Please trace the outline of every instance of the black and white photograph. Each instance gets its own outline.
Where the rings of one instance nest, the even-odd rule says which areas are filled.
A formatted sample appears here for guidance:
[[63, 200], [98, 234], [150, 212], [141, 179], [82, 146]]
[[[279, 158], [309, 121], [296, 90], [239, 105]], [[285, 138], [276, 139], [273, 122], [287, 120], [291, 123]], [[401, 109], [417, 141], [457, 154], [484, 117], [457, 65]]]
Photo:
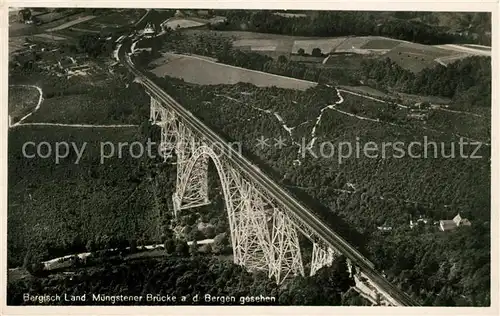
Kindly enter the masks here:
[[6, 77], [6, 163], [6, 294], [6, 306], [331, 306], [394, 307], [490, 307], [498, 303], [491, 290], [498, 287], [498, 275], [492, 277], [492, 229], [497, 229], [492, 209], [492, 42], [492, 6], [470, 5], [468, 11], [345, 9], [274, 9], [212, 8], [169, 7], [139, 8], [70, 6], [48, 7], [39, 6], [8, 6], [8, 73]]

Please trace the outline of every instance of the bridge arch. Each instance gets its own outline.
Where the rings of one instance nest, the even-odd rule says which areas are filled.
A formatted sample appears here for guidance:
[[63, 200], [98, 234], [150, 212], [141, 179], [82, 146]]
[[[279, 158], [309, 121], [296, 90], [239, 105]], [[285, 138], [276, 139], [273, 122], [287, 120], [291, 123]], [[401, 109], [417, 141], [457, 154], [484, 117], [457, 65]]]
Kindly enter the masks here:
[[[177, 186], [176, 193], [180, 203], [182, 203], [183, 198], [197, 165], [201, 160], [210, 159], [214, 164], [216, 168], [218, 176], [222, 186], [224, 203], [229, 223], [231, 235], [231, 241], [236, 262], [237, 238], [235, 233], [236, 227], [235, 210], [230, 189], [231, 175], [227, 174], [229, 173], [228, 167], [223, 165], [216, 152], [209, 146], [203, 144], [198, 146], [193, 150], [184, 167], [182, 167], [183, 163], [182, 161], [178, 162], [177, 167], [182, 169], [177, 171], [182, 174], [178, 177], [178, 183], [180, 176], [185, 181], [180, 181]], [[202, 172], [207, 172], [207, 170], [203, 170]], [[207, 179], [203, 179], [202, 181], [207, 181]]]

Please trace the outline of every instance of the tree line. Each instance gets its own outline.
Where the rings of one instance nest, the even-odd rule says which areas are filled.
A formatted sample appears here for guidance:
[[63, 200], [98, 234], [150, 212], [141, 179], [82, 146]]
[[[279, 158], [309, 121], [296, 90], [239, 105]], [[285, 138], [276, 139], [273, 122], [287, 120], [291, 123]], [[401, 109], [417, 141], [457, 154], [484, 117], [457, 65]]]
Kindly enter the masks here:
[[[342, 257], [335, 260], [331, 267], [324, 267], [313, 277], [298, 277], [287, 280], [280, 287], [262, 271], [248, 272], [244, 267], [233, 264], [230, 260], [207, 256], [196, 252], [187, 253], [187, 249], [180, 246], [178, 250], [160, 259], [146, 258], [141, 260], [113, 261], [109, 260], [100, 266], [90, 267], [73, 267], [71, 278], [44, 276], [25, 278], [10, 282], [7, 289], [7, 305], [30, 305], [35, 303], [23, 301], [23, 295], [37, 290], [47, 295], [81, 295], [86, 294], [88, 298], [93, 294], [139, 296], [149, 294], [172, 295], [178, 297], [177, 305], [219, 305], [220, 303], [205, 301], [205, 293], [214, 296], [231, 296], [236, 298], [236, 302], [226, 302], [225, 305], [241, 305], [239, 298], [249, 296], [267, 296], [275, 298], [273, 303], [260, 303], [260, 305], [364, 305], [366, 301], [348, 289], [355, 284], [347, 271], [346, 259]], [[55, 305], [110, 305], [109, 302], [60, 302], [51, 303]], [[119, 305], [158, 305], [158, 303], [148, 302], [144, 299], [140, 302], [126, 302]], [[197, 295], [201, 298], [197, 301], [191, 300]], [[179, 301], [182, 296], [187, 297], [185, 302]]]
[[381, 89], [386, 91], [390, 89], [412, 94], [440, 96], [450, 98], [455, 102], [456, 106], [462, 106], [467, 108], [474, 107], [480, 107], [487, 108], [491, 106], [491, 57], [474, 56], [465, 58], [450, 64], [446, 67], [438, 65], [431, 68], [426, 68], [416, 74], [402, 68], [395, 62], [388, 58], [378, 60], [374, 59], [363, 60], [361, 67], [361, 75], [363, 80], [373, 80], [377, 88]]
[[[435, 25], [425, 23], [418, 19], [398, 18], [396, 14], [389, 15], [385, 12], [363, 11], [321, 11], [307, 12], [306, 17], [285, 17], [277, 15], [272, 11], [264, 10], [255, 11], [247, 10], [223, 10], [216, 13], [227, 18], [227, 23], [215, 25], [211, 28], [218, 30], [233, 30], [290, 35], [326, 37], [341, 36], [382, 36], [431, 45], [454, 43], [475, 43], [488, 45], [484, 37], [475, 37], [468, 34], [453, 32], [446, 28]], [[484, 13], [481, 17], [484, 21], [488, 20], [488, 14]]]

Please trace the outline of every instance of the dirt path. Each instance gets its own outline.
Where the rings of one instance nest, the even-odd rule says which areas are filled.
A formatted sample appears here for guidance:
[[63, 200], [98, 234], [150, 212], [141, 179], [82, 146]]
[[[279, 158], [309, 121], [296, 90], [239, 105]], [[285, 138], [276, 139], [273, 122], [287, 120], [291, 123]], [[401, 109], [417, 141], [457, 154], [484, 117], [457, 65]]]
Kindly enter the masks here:
[[[335, 87], [333, 87], [336, 90], [337, 96], [340, 99], [333, 104], [328, 105], [320, 110], [320, 113], [316, 120], [316, 122], [311, 131], [311, 141], [308, 145], [308, 147], [312, 147], [317, 139], [316, 135], [316, 131], [318, 125], [319, 126], [321, 119], [325, 110], [329, 109], [333, 109], [338, 105], [342, 104], [344, 101], [344, 99], [340, 92], [342, 90]], [[332, 88], [332, 86], [327, 86], [331, 88]]]

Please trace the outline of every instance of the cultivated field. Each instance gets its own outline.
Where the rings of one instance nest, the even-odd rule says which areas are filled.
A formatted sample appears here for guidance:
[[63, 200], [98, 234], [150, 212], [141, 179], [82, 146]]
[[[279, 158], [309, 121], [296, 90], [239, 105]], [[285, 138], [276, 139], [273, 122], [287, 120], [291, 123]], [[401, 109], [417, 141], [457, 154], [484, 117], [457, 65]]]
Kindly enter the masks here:
[[423, 96], [411, 94], [402, 93], [398, 92], [396, 94], [405, 100], [416, 103], [417, 102], [428, 102], [432, 104], [450, 104], [451, 102], [452, 101], [448, 98], [435, 96]]
[[[275, 40], [267, 39], [243, 39], [241, 40], [237, 40], [233, 42], [233, 46], [237, 48], [245, 50], [246, 49], [254, 51], [276, 51], [278, 47], [279, 43]], [[281, 45], [281, 49], [283, 52], [287, 52], [285, 45]]]
[[306, 90], [307, 88], [317, 85], [314, 83], [270, 74], [246, 69], [213, 62], [208, 60], [193, 56], [178, 55], [167, 53], [165, 55], [168, 61], [164, 64], [153, 69], [152, 72], [159, 77], [169, 76], [183, 79], [188, 82], [204, 85], [233, 84], [240, 82], [250, 83], [260, 87], [269, 87], [274, 86], [289, 89]]
[[360, 55], [352, 53], [347, 54], [333, 54], [323, 59], [324, 64], [321, 65], [321, 67], [328, 68], [336, 68], [340, 70], [357, 70], [361, 66], [361, 62], [366, 59], [371, 57], [364, 55]]
[[342, 43], [341, 43], [335, 48], [335, 52], [343, 52], [348, 51], [346, 52], [352, 51], [353, 48], [360, 49], [361, 47], [369, 42], [374, 39], [376, 39], [379, 37], [344, 37]]
[[76, 39], [80, 36], [84, 35], [88, 33], [85, 30], [81, 31], [75, 29], [77, 28], [65, 28], [67, 29], [63, 29], [56, 32], [56, 36], [65, 37], [71, 39]]
[[[192, 30], [187, 32], [213, 32], [219, 35], [232, 38], [234, 46], [242, 50], [255, 51], [275, 58], [280, 55], [298, 54], [299, 49], [303, 49], [306, 54], [311, 54], [314, 48], [320, 48], [323, 54], [336, 53], [358, 55], [362, 58], [373, 57], [390, 58], [404, 68], [414, 72], [418, 72], [425, 68], [435, 66], [439, 64], [445, 65], [472, 54], [491, 54], [485, 47], [449, 45], [433, 46], [414, 43], [378, 36], [343, 37], [331, 38], [316, 38], [236, 31], [214, 31]], [[346, 59], [345, 55], [340, 58], [333, 54], [334, 58], [329, 58], [326, 64], [338, 64], [337, 59]]]
[[292, 36], [286, 36], [265, 34], [244, 32], [218, 32], [219, 34], [232, 36], [235, 40], [233, 45], [237, 47], [250, 47], [251, 50], [265, 50], [261, 47], [269, 47], [271, 50], [286, 53], [298, 54], [299, 49], [303, 49], [306, 54], [311, 54], [314, 48], [320, 48], [323, 54], [335, 52], [354, 52], [359, 53], [363, 51], [366, 53], [376, 52], [378, 50], [389, 50], [402, 42], [400, 41], [376, 36], [372, 37], [347, 37], [325, 38], [316, 38]]
[[298, 40], [294, 41], [292, 51], [293, 54], [297, 54], [299, 49], [303, 49], [307, 54], [311, 54], [314, 48], [320, 48], [322, 53], [329, 53], [335, 51], [336, 47], [340, 45], [346, 38], [331, 38], [329, 39], [320, 39], [302, 40]]

